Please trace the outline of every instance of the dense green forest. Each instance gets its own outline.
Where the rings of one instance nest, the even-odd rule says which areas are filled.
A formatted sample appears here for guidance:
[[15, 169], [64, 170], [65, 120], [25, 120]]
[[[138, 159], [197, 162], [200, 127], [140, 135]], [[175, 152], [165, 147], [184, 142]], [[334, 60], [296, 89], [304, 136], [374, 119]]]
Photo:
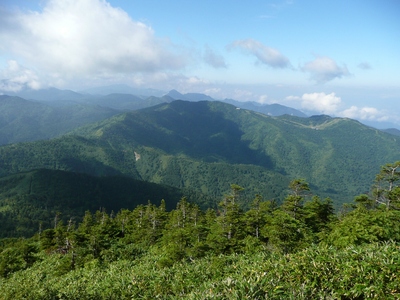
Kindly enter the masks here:
[[149, 200], [156, 204], [160, 203], [161, 199], [165, 200], [167, 210], [173, 209], [179, 199], [185, 196], [190, 201], [197, 204], [202, 208], [213, 207], [218, 203], [216, 199], [185, 189], [180, 189], [134, 179], [126, 176], [112, 176], [96, 177], [81, 173], [77, 173], [55, 170], [40, 169], [23, 173], [15, 174], [0, 178], [0, 237], [28, 237], [37, 232], [39, 226], [46, 228], [50, 227], [56, 213], [60, 214], [59, 218], [65, 222], [72, 218], [77, 222], [81, 222], [86, 210], [94, 212], [100, 208], [116, 212], [123, 208], [132, 209], [141, 204], [146, 204]]
[[287, 194], [281, 204], [255, 194], [248, 209], [242, 209], [244, 187], [231, 183], [230, 192], [223, 196], [217, 208], [204, 210], [182, 197], [173, 210], [167, 210], [164, 199], [157, 205], [150, 202], [116, 212], [107, 212], [104, 208], [93, 213], [87, 211], [81, 222], [77, 222], [72, 218], [63, 223], [57, 213], [50, 227], [40, 228], [31, 238], [4, 238], [0, 244], [0, 277], [1, 299], [182, 299], [371, 299], [398, 299], [400, 295], [400, 187], [400, 161], [382, 166], [373, 183], [370, 193], [356, 196], [353, 203], [345, 205], [335, 213], [331, 199], [313, 195], [309, 184], [302, 178], [290, 181]]

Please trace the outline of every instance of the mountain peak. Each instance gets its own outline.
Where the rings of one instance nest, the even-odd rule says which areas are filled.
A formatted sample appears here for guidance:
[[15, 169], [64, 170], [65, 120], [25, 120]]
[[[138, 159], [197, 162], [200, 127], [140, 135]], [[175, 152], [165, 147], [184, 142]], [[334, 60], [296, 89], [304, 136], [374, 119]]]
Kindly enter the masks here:
[[165, 95], [168, 96], [176, 100], [184, 100], [185, 96], [176, 90], [174, 89], [171, 90]]

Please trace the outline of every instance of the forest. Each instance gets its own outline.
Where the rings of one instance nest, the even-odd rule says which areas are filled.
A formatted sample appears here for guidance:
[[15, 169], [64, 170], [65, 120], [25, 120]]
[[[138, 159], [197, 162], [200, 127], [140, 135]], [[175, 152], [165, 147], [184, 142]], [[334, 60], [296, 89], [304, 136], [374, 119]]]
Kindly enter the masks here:
[[332, 200], [314, 195], [308, 183], [303, 178], [290, 181], [286, 197], [279, 203], [255, 194], [248, 209], [242, 206], [245, 187], [231, 183], [229, 194], [223, 195], [217, 208], [204, 209], [182, 197], [174, 209], [168, 210], [164, 199], [157, 205], [149, 201], [132, 209], [122, 209], [116, 212], [100, 209], [93, 213], [87, 211], [80, 222], [72, 218], [64, 222], [57, 212], [50, 227], [39, 227], [34, 236], [22, 238], [4, 238], [0, 240], [0, 299], [292, 299], [398, 299], [400, 295], [400, 161], [383, 165], [371, 187], [371, 193], [354, 196], [354, 203], [347, 203], [335, 211]]

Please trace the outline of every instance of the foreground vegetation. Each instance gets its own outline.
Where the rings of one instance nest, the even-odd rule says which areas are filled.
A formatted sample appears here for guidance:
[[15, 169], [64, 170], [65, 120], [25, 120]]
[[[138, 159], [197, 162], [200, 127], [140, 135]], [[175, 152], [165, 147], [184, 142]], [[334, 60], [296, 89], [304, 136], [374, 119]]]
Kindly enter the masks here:
[[235, 184], [231, 185], [231, 193], [225, 196], [217, 209], [200, 210], [198, 206], [182, 198], [175, 209], [167, 212], [164, 200], [158, 206], [151, 203], [140, 205], [132, 210], [122, 210], [115, 214], [100, 210], [93, 214], [87, 212], [81, 223], [75, 225], [73, 218], [64, 224], [55, 215], [53, 227], [41, 230], [30, 239], [2, 239], [0, 246], [0, 299], [176, 299], [180, 298], [193, 299], [358, 299], [373, 298], [398, 299], [400, 295], [400, 219], [399, 203], [400, 197], [400, 162], [383, 166], [370, 195], [356, 196], [354, 204], [345, 206], [341, 212], [334, 214], [331, 199], [322, 200], [317, 196], [311, 197], [309, 185], [301, 178], [290, 182], [290, 192], [281, 205], [255, 197], [249, 210], [243, 211], [239, 204], [243, 188]]
[[266, 299], [364, 299], [368, 298], [383, 299], [396, 299], [400, 298], [399, 279], [400, 267], [399, 246], [393, 243], [354, 246], [339, 250], [332, 247], [314, 246], [294, 254], [286, 255], [264, 251], [257, 254], [239, 254], [208, 256], [190, 261], [180, 261], [170, 266], [162, 265], [163, 256], [158, 253], [149, 253], [140, 257], [132, 255], [130, 259], [122, 259], [115, 261], [102, 261], [96, 260], [88, 261], [84, 267], [62, 272], [59, 268], [71, 257], [59, 254], [47, 256], [43, 253], [38, 257], [42, 260], [26, 271], [16, 273], [8, 279], [0, 279], [2, 294], [1, 299]]

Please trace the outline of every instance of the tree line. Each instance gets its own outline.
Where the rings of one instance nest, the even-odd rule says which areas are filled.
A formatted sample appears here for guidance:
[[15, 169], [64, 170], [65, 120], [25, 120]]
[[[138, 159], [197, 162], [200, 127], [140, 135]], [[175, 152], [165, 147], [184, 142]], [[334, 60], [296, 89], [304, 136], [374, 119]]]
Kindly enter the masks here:
[[37, 253], [60, 254], [66, 256], [60, 268], [64, 273], [83, 266], [89, 261], [115, 261], [121, 259], [131, 259], [149, 253], [160, 253], [163, 257], [158, 263], [168, 266], [180, 261], [191, 261], [207, 256], [225, 255], [242, 253], [273, 252], [285, 254], [294, 253], [314, 245], [326, 245], [340, 248], [368, 243], [400, 240], [400, 162], [382, 166], [370, 193], [357, 196], [354, 203], [346, 205], [339, 211], [335, 213], [332, 201], [328, 198], [324, 199], [312, 195], [308, 183], [302, 179], [294, 179], [289, 186], [289, 193], [280, 205], [272, 200], [265, 200], [259, 195], [255, 196], [249, 209], [245, 211], [240, 206], [243, 187], [235, 184], [231, 185], [230, 193], [224, 196], [216, 209], [201, 210], [198, 205], [189, 202], [183, 196], [172, 211], [167, 211], [164, 200], [159, 206], [149, 202], [132, 210], [123, 209], [116, 213], [112, 212], [108, 213], [103, 209], [93, 213], [87, 212], [80, 223], [76, 224], [73, 218], [66, 222], [62, 222], [59, 215], [55, 214], [52, 228], [40, 229], [36, 235], [28, 239], [2, 239], [0, 246], [0, 276], [7, 277], [15, 271], [26, 269], [33, 265], [38, 258]]

